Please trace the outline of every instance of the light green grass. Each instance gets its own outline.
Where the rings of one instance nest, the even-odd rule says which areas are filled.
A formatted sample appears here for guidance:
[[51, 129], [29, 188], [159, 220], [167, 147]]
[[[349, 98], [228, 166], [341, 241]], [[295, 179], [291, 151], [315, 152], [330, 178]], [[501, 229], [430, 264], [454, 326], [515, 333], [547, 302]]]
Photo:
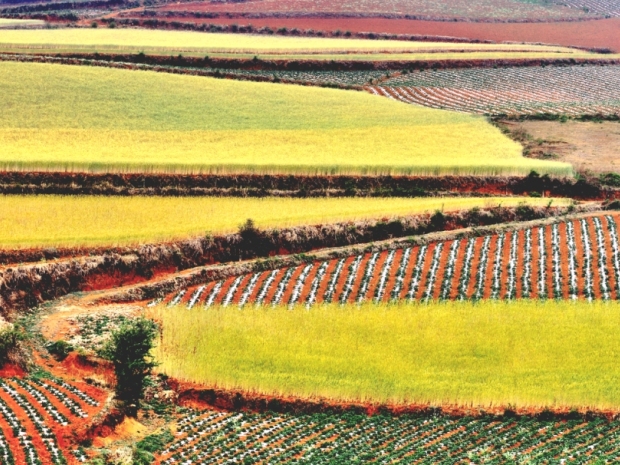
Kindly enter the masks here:
[[158, 308], [151, 312], [162, 323], [163, 333], [154, 354], [161, 363], [159, 370], [173, 377], [225, 388], [236, 388], [264, 393], [379, 402], [422, 402], [478, 405], [619, 408], [620, 404], [620, 353], [618, 342], [620, 327], [620, 307], [619, 303], [547, 302], [518, 301], [511, 303], [449, 303], [421, 305], [374, 306], [321, 306], [305, 309], [234, 307], [212, 309]]
[[15, 169], [207, 173], [406, 174], [528, 174], [532, 168], [542, 173], [569, 175], [573, 171], [569, 164], [523, 158], [521, 146], [509, 139], [482, 117], [414, 106], [359, 92], [264, 83], [245, 82], [150, 72], [43, 64], [3, 62], [0, 68], [0, 168]]
[[[269, 198], [191, 197], [115, 197], [93, 196], [26, 196], [0, 196], [0, 248], [15, 248], [53, 246], [102, 246], [185, 238], [209, 233], [218, 234], [233, 232], [248, 218], [252, 218], [259, 228], [294, 226], [418, 214], [442, 209], [446, 211], [501, 205], [514, 206], [522, 202], [539, 206], [546, 205], [550, 199], [496, 198], [423, 198], [419, 199], [399, 198]], [[553, 199], [553, 205], [567, 205], [567, 199]]]

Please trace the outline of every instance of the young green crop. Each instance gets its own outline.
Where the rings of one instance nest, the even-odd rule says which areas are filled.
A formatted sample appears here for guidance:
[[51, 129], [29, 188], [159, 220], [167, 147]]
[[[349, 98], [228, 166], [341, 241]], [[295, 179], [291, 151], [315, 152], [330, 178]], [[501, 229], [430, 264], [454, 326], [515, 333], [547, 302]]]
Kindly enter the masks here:
[[413, 174], [527, 174], [533, 169], [543, 173], [567, 175], [573, 171], [569, 164], [523, 158], [520, 146], [480, 117], [407, 105], [359, 92], [263, 83], [244, 82], [113, 69], [0, 62], [0, 168], [4, 169], [200, 173]]
[[340, 306], [320, 306], [312, 308], [214, 308], [156, 308], [151, 315], [162, 323], [163, 333], [154, 354], [161, 363], [160, 370], [173, 377], [225, 388], [236, 388], [263, 393], [380, 402], [428, 402], [436, 404], [591, 407], [617, 409], [620, 405], [620, 390], [616, 381], [620, 375], [620, 355], [617, 350], [617, 335], [620, 328], [620, 305], [616, 303], [554, 302], [515, 301], [511, 303], [464, 303]]
[[[260, 228], [294, 226], [418, 214], [441, 209], [448, 211], [497, 205], [514, 206], [524, 201], [532, 205], [545, 206], [550, 199], [498, 198], [326, 198], [299, 198], [159, 197], [51, 196], [10, 196], [0, 196], [0, 248], [95, 245], [109, 245], [156, 241], [202, 235], [208, 232], [215, 234], [234, 232], [247, 218], [252, 218]], [[566, 205], [568, 200], [554, 198], [553, 205]]]

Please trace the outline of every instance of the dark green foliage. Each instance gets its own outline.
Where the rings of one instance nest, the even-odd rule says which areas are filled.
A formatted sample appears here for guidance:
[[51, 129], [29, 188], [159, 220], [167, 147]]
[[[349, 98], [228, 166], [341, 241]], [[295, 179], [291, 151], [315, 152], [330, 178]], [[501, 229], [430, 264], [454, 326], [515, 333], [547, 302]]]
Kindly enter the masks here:
[[437, 210], [433, 215], [430, 220], [430, 224], [432, 228], [433, 231], [437, 231], [443, 229], [445, 226], [446, 222], [446, 218], [443, 212], [439, 210]]
[[7, 326], [6, 328], [0, 331], [0, 366], [12, 360], [13, 355], [18, 351], [20, 342], [27, 339], [27, 335], [20, 327]]
[[122, 405], [128, 415], [135, 416], [143, 396], [147, 381], [152, 369], [157, 365], [150, 354], [157, 332], [157, 325], [152, 321], [142, 317], [124, 323], [118, 330], [113, 332], [111, 338], [99, 354], [113, 363], [116, 377], [116, 398]]
[[74, 349], [72, 345], [67, 342], [63, 340], [57, 340], [59, 341], [50, 342], [46, 344], [46, 348], [48, 352], [59, 360], [64, 360]]
[[164, 433], [147, 436], [136, 444], [134, 452], [133, 463], [135, 465], [148, 465], [152, 463], [155, 458], [154, 454], [164, 449], [166, 445], [173, 441], [174, 437], [168, 429]]
[[620, 175], [615, 173], [605, 173], [600, 176], [600, 182], [604, 185], [614, 187], [620, 187]]

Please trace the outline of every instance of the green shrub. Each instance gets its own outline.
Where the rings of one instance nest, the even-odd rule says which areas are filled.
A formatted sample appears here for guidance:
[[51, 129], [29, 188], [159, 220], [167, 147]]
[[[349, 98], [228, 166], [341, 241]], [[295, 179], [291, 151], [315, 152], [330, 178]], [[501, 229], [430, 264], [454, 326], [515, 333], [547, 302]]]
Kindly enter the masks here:
[[27, 339], [27, 335], [21, 328], [11, 325], [7, 325], [2, 329], [0, 331], [0, 366], [10, 361], [13, 361], [13, 357], [19, 349], [20, 342]]
[[59, 341], [50, 342], [46, 344], [46, 348], [48, 352], [59, 360], [64, 360], [74, 349], [72, 345], [67, 342], [62, 340], [57, 340]]
[[157, 325], [152, 321], [142, 317], [124, 323], [118, 330], [113, 332], [110, 339], [100, 352], [101, 356], [111, 361], [114, 366], [117, 384], [115, 390], [116, 398], [121, 404], [127, 414], [131, 416], [136, 416], [147, 382], [147, 378], [156, 364], [150, 353], [154, 346], [154, 340], [157, 333]]

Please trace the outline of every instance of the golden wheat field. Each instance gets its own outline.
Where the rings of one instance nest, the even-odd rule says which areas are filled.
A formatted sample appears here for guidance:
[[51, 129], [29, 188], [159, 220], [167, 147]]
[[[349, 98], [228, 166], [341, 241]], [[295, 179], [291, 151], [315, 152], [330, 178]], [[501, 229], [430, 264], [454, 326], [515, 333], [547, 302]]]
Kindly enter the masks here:
[[158, 307], [149, 310], [150, 315], [161, 323], [163, 330], [154, 354], [160, 363], [160, 371], [176, 378], [204, 383], [211, 387], [231, 388], [270, 394], [379, 402], [413, 402], [486, 406], [619, 408], [620, 390], [616, 381], [619, 375], [620, 357], [617, 348], [617, 334], [620, 329], [620, 307], [617, 302], [597, 303], [558, 301], [517, 301], [510, 303], [488, 301], [483, 303], [466, 302], [384, 305], [366, 304], [341, 306], [295, 307], [193, 308]]
[[[549, 199], [499, 198], [424, 198], [418, 199], [396, 198], [281, 198], [175, 197], [38, 196], [9, 196], [0, 196], [0, 247], [13, 248], [52, 246], [110, 245], [184, 238], [191, 236], [235, 232], [249, 217], [261, 228], [295, 226], [419, 214], [437, 210], [452, 211], [474, 207], [515, 206], [522, 202], [537, 206], [547, 205]], [[553, 199], [553, 205], [565, 205], [569, 202], [564, 199]]]
[[529, 159], [521, 156], [522, 148], [481, 117], [408, 105], [360, 92], [264, 83], [245, 82], [137, 71], [43, 64], [4, 62], [0, 64], [0, 106], [0, 167], [9, 170], [45, 170], [208, 173], [407, 174], [526, 174], [533, 170], [567, 176], [573, 172], [569, 164]]
[[188, 53], [246, 53], [263, 54], [267, 53], [286, 54], [294, 53], [301, 54], [373, 52], [422, 52], [426, 50], [439, 51], [456, 50], [460, 51], [531, 52], [535, 53], [581, 55], [581, 51], [565, 47], [523, 44], [484, 44], [432, 42], [414, 42], [406, 41], [297, 37], [236, 34], [152, 30], [144, 29], [100, 29], [61, 28], [29, 31], [4, 31], [0, 36], [0, 47], [6, 49], [11, 48], [28, 50], [61, 48], [65, 50], [95, 50], [101, 52], [108, 50], [121, 50], [151, 52]]

